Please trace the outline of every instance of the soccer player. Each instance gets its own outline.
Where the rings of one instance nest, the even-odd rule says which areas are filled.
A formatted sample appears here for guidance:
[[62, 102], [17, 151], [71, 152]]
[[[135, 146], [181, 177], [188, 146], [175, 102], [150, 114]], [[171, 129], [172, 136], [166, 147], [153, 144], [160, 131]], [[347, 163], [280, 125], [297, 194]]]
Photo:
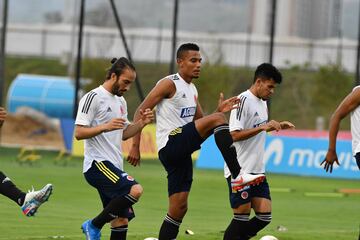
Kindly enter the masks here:
[[343, 100], [337, 108], [333, 114], [330, 121], [329, 134], [329, 144], [327, 153], [325, 159], [320, 165], [324, 164], [324, 168], [328, 173], [328, 171], [332, 172], [334, 162], [339, 165], [339, 163], [336, 151], [336, 140], [339, 129], [340, 122], [351, 112], [351, 123], [352, 145], [352, 150], [359, 168], [360, 170], [360, 86], [356, 86]]
[[[247, 175], [239, 176], [240, 167], [236, 159], [236, 154], [230, 134], [227, 120], [224, 114], [234, 108], [238, 99], [234, 97], [224, 101], [221, 93], [216, 112], [205, 117], [198, 99], [198, 93], [196, 88], [192, 81], [199, 77], [202, 60], [199, 47], [195, 44], [191, 43], [187, 43], [180, 46], [177, 51], [177, 57], [178, 73], [166, 77], [160, 80], [147, 96], [138, 109], [148, 108], [153, 109], [156, 105], [156, 134], [159, 158], [168, 174], [168, 189], [169, 205], [168, 212], [162, 224], [159, 235], [159, 240], [165, 240], [176, 239], [181, 222], [187, 211], [188, 198], [193, 178], [193, 170], [191, 154], [198, 149], [205, 139], [214, 133], [216, 143], [230, 169], [234, 183], [234, 187], [241, 185], [251, 184], [257, 178], [262, 176]], [[140, 154], [139, 150], [140, 140], [140, 134], [133, 139], [133, 144], [128, 157], [128, 161], [133, 165], [138, 165], [140, 160]], [[134, 120], [140, 117], [138, 110], [135, 114]]]
[[[282, 79], [281, 73], [272, 64], [264, 63], [257, 67], [255, 72], [252, 86], [246, 91], [241, 93], [238, 97], [240, 100], [238, 108], [231, 111], [229, 123], [230, 131], [237, 154], [237, 159], [242, 168], [240, 173], [255, 174], [265, 174], [264, 153], [266, 132], [284, 129], [294, 128], [294, 125], [288, 121], [278, 122], [274, 120], [268, 120], [268, 111], [266, 102], [274, 92], [276, 85], [281, 83]], [[233, 219], [227, 228], [224, 234], [224, 240], [242, 240], [249, 239], [254, 236], [271, 221], [271, 200], [269, 186], [265, 178], [259, 178], [257, 184], [248, 186], [240, 187], [235, 191], [231, 187], [230, 173], [228, 167], [224, 166], [224, 174], [228, 183], [230, 204], [234, 214]], [[256, 216], [249, 220], [251, 209], [254, 209]]]
[[110, 221], [111, 227], [111, 235], [110, 239], [125, 240], [127, 235], [128, 223], [134, 216], [132, 205], [136, 203], [142, 194], [143, 190], [141, 186], [134, 179], [123, 170], [123, 158], [121, 146], [121, 142], [133, 136], [141, 130], [144, 126], [152, 121], [154, 117], [152, 112], [148, 108], [144, 111], [140, 110], [140, 117], [135, 123], [130, 123], [127, 118], [127, 105], [125, 100], [123, 94], [130, 89], [131, 84], [135, 81], [136, 75], [135, 69], [133, 65], [127, 58], [122, 57], [118, 59], [115, 58], [111, 61], [112, 65], [107, 71], [106, 78], [103, 84], [87, 93], [80, 101], [77, 115], [75, 123], [75, 136], [77, 140], [84, 139], [84, 153], [83, 172], [86, 179], [89, 184], [98, 190], [104, 209], [100, 214], [93, 219], [85, 221], [82, 225], [83, 232], [86, 236], [86, 240], [96, 240], [100, 239], [102, 227]]
[[[24, 192], [17, 188], [10, 178], [6, 176], [3, 172], [0, 171], [0, 193], [5, 196], [12, 200], [20, 206], [24, 214], [29, 217], [34, 216], [38, 209], [42, 204], [48, 200], [52, 192], [52, 185], [50, 184], [45, 185], [41, 190], [36, 191], [33, 189], [27, 193]], [[7, 114], [6, 110], [0, 106], [0, 128], [1, 128], [6, 118]]]

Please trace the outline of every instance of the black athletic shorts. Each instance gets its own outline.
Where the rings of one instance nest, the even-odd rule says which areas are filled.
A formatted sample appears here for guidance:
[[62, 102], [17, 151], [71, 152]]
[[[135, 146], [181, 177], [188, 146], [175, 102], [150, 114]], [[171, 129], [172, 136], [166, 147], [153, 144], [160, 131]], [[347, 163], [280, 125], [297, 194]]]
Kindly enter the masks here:
[[188, 192], [190, 191], [193, 178], [193, 170], [191, 154], [196, 150], [200, 149], [201, 145], [204, 141], [198, 133], [194, 122], [190, 122], [182, 127], [174, 129], [169, 135], [168, 143], [159, 151], [158, 155], [161, 162], [167, 172], [168, 184], [168, 195], [170, 196], [175, 193], [184, 192]]
[[270, 191], [268, 183], [266, 179], [258, 185], [252, 186], [247, 186], [242, 189], [242, 190], [235, 193], [232, 192], [231, 183], [231, 179], [230, 176], [227, 180], [229, 191], [229, 196], [230, 204], [233, 209], [237, 208], [241, 205], [251, 202], [251, 199], [255, 197], [264, 198], [271, 200]]
[[[116, 167], [109, 161], [105, 161], [99, 162], [93, 161], [91, 168], [86, 172], [84, 174], [85, 178], [90, 185], [97, 189], [101, 199], [104, 208], [108, 205], [111, 200], [117, 197], [122, 196], [129, 194], [132, 186], [138, 184], [134, 179], [125, 172], [121, 170]], [[119, 216], [124, 218], [133, 219], [135, 215], [132, 207], [123, 210]]]

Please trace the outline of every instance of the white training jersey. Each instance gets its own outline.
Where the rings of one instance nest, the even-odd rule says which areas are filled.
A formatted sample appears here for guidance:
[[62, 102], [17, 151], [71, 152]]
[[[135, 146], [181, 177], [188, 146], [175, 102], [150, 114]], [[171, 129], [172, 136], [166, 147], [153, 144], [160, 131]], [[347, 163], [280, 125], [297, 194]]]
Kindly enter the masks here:
[[[127, 105], [125, 99], [112, 94], [106, 90], [103, 86], [99, 86], [99, 87], [89, 92], [81, 98], [79, 105], [75, 124], [91, 127], [95, 127], [110, 121], [112, 118], [122, 118], [126, 120], [127, 124], [126, 127], [129, 123], [127, 117]], [[90, 138], [84, 140], [84, 153], [83, 172], [86, 172], [90, 168], [93, 161], [101, 162], [106, 160], [111, 162], [115, 166], [123, 171], [123, 160], [121, 144], [124, 129], [111, 131], [102, 133], [94, 137]]]
[[[360, 106], [359, 104], [351, 113], [351, 125], [352, 143], [352, 147], [353, 153], [354, 155], [359, 152], [360, 152]], [[360, 88], [360, 86], [356, 86], [353, 90]]]
[[[229, 126], [229, 131], [243, 130], [255, 128], [265, 124], [268, 122], [268, 111], [266, 102], [256, 97], [249, 89], [238, 96], [240, 100], [238, 108], [232, 110], [230, 115]], [[264, 154], [266, 133], [267, 132], [263, 131], [256, 135], [245, 140], [237, 141], [233, 143], [236, 149], [238, 161], [241, 167], [241, 173], [252, 173], [256, 174], [265, 172]], [[224, 171], [224, 175], [227, 179], [231, 174], [225, 162]]]
[[170, 79], [175, 84], [176, 90], [175, 94], [170, 98], [164, 98], [161, 102], [157, 104], [156, 113], [156, 135], [158, 150], [162, 149], [166, 144], [168, 140], [168, 136], [170, 132], [176, 128], [181, 127], [190, 122], [193, 121], [196, 111], [198, 91], [193, 83], [187, 83], [178, 73], [176, 74], [170, 75], [159, 81], [159, 82], [165, 79]]

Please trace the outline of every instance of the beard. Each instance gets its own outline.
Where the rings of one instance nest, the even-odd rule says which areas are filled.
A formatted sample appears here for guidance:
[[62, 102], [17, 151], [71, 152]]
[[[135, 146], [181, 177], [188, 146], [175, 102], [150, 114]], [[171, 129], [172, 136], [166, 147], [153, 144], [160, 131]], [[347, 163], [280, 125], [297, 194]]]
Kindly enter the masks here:
[[124, 94], [120, 91], [120, 86], [118, 84], [114, 84], [112, 87], [112, 94], [117, 96], [120, 97]]

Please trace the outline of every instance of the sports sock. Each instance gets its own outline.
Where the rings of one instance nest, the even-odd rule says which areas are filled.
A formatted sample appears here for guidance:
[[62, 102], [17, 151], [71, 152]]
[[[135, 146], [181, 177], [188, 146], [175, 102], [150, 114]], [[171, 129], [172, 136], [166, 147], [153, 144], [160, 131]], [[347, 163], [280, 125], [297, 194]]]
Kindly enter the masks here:
[[0, 172], [0, 193], [9, 198], [15, 202], [20, 206], [22, 206], [23, 205], [26, 194], [16, 187], [7, 176], [2, 173], [4, 172]]
[[96, 227], [100, 229], [108, 222], [118, 217], [121, 211], [128, 208], [137, 202], [137, 199], [135, 198], [129, 194], [126, 194], [128, 195], [120, 196], [111, 200], [110, 202], [103, 210], [99, 215], [92, 220], [92, 224]]
[[358, 152], [355, 156], [356, 161], [359, 169], [360, 171], [360, 152]]
[[244, 240], [248, 239], [247, 237], [246, 230], [249, 219], [249, 215], [251, 214], [234, 214], [233, 220], [231, 222], [225, 231], [223, 240]]
[[111, 228], [111, 233], [110, 240], [126, 240], [127, 233], [128, 227], [128, 225], [124, 225], [122, 226]]
[[176, 239], [177, 235], [178, 235], [179, 229], [180, 226], [182, 221], [180, 220], [176, 220], [167, 214], [160, 229], [159, 236], [159, 240], [172, 240]]
[[251, 219], [248, 224], [247, 231], [248, 236], [251, 237], [256, 236], [257, 233], [264, 228], [270, 223], [272, 218], [271, 213], [272, 212], [268, 212], [266, 213], [256, 213], [256, 216]]
[[233, 141], [229, 131], [229, 126], [228, 124], [224, 124], [219, 126], [214, 129], [214, 136], [216, 144], [220, 151], [231, 173], [233, 179], [234, 179], [239, 175], [241, 167], [240, 166], [237, 160], [237, 156], [235, 147], [233, 145]]

